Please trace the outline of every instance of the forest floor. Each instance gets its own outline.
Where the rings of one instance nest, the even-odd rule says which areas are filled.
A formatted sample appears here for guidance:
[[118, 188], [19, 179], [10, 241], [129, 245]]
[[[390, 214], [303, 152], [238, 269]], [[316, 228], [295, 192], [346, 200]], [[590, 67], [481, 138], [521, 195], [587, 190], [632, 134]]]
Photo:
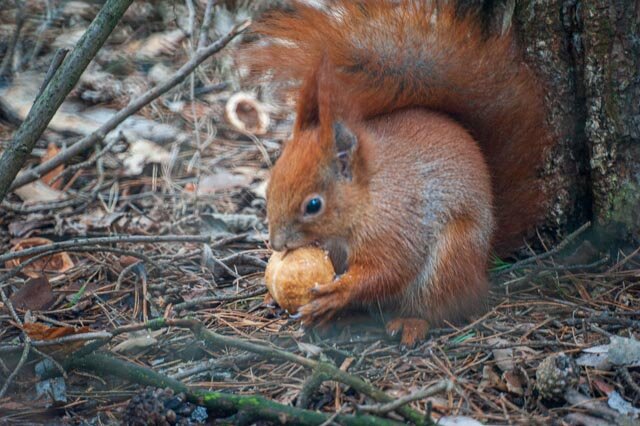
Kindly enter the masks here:
[[[343, 318], [327, 330], [302, 332], [296, 320], [264, 305], [264, 269], [270, 253], [266, 245], [264, 189], [269, 170], [292, 123], [291, 105], [277, 107], [268, 86], [243, 87], [231, 57], [233, 43], [172, 90], [150, 103], [94, 149], [74, 157], [48, 175], [11, 193], [0, 208], [0, 424], [174, 424], [209, 424], [235, 410], [208, 409], [179, 397], [180, 386], [232, 395], [259, 395], [281, 404], [325, 413], [326, 424], [342, 421], [340, 416], [365, 412], [406, 423], [407, 410], [384, 406], [385, 398], [361, 384], [360, 378], [395, 401], [409, 395], [408, 407], [444, 424], [636, 424], [640, 411], [640, 248], [603, 249], [584, 242], [581, 231], [552, 242], [542, 235], [534, 244], [541, 249], [523, 251], [518, 262], [512, 259], [494, 263], [489, 311], [469, 324], [431, 330], [427, 340], [408, 350], [384, 334], [381, 322], [369, 317]], [[30, 156], [29, 165], [39, 164], [96, 129], [135, 98], [171, 76], [192, 57], [199, 38], [190, 39], [187, 28], [199, 28], [206, 3], [196, 3], [193, 15], [183, 3], [135, 3], [88, 69]], [[98, 9], [94, 3], [81, 1], [45, 4], [27, 0], [7, 78], [0, 83], [0, 142], [6, 147], [33, 100], [57, 49], [73, 46]], [[15, 36], [19, 14], [13, 3], [4, 5], [0, 21], [0, 52], [6, 54]], [[248, 11], [218, 12], [211, 26], [212, 40], [228, 31]], [[249, 88], [267, 103], [245, 101], [235, 112], [240, 124], [224, 113], [230, 101]], [[271, 119], [266, 131], [254, 130], [260, 118], [255, 107]], [[312, 380], [325, 365], [333, 366], [323, 381]], [[37, 257], [33, 252], [13, 256], [13, 252], [43, 246]], [[239, 413], [226, 421], [243, 423]], [[82, 361], [81, 351], [95, 362]], [[146, 327], [146, 320], [164, 319]]]

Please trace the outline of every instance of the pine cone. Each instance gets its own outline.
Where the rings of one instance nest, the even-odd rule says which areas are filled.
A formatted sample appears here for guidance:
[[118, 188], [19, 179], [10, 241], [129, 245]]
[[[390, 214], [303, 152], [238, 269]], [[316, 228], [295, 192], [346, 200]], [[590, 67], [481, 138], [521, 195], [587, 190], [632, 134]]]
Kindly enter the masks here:
[[189, 403], [185, 401], [185, 395], [181, 393], [176, 395], [170, 388], [163, 389], [148, 387], [132, 397], [123, 415], [123, 420], [124, 424], [132, 426], [150, 425], [155, 426], [185, 425], [196, 424], [206, 419], [206, 410], [202, 420], [202, 412], [198, 419], [191, 419], [192, 414], [197, 407], [193, 404]]
[[562, 397], [567, 389], [577, 385], [579, 379], [577, 366], [573, 359], [561, 352], [560, 353], [551, 355], [544, 359], [539, 365], [536, 371], [536, 386], [541, 396], [546, 399], [558, 399]]

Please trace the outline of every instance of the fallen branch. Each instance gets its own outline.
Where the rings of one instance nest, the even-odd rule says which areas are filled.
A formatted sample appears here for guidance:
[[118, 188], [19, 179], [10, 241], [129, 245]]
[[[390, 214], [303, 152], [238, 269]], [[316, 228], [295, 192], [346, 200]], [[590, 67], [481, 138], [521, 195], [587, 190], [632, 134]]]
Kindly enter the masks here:
[[[190, 329], [198, 339], [203, 341], [208, 348], [217, 349], [224, 347], [233, 347], [255, 353], [265, 358], [292, 362], [314, 370], [328, 380], [338, 381], [351, 387], [357, 391], [372, 398], [377, 401], [385, 403], [395, 401], [389, 395], [361, 379], [346, 372], [327, 362], [318, 361], [300, 356], [275, 347], [271, 347], [228, 336], [221, 335], [206, 329], [202, 323], [196, 320], [186, 319], [171, 319], [159, 318], [146, 323], [146, 327], [152, 330], [156, 330], [170, 326]], [[417, 425], [429, 425], [434, 423], [421, 413], [406, 406], [402, 406], [396, 411], [407, 420]]]
[[[234, 27], [227, 34], [205, 48], [198, 50], [192, 59], [180, 68], [171, 78], [149, 90], [133, 101], [126, 107], [117, 113], [97, 130], [86, 136], [51, 159], [20, 174], [9, 188], [13, 190], [38, 179], [43, 175], [64, 163], [74, 156], [81, 153], [104, 139], [109, 132], [113, 130], [125, 120], [148, 104], [174, 87], [181, 82], [198, 66], [208, 58], [222, 49], [234, 38], [249, 26], [250, 21], [246, 21]], [[0, 201], [5, 194], [0, 191]], [[3, 181], [0, 177], [0, 190], [2, 187]], [[122, 1], [132, 1], [130, 0], [118, 0]]]
[[[143, 385], [164, 388], [168, 387], [179, 393], [184, 393], [189, 401], [205, 407], [218, 418], [224, 418], [232, 416], [241, 415], [242, 419], [251, 423], [261, 420], [271, 421], [277, 424], [320, 425], [327, 421], [332, 415], [314, 411], [301, 409], [277, 403], [258, 395], [236, 395], [219, 392], [191, 390], [184, 384], [179, 381], [158, 373], [148, 368], [101, 354], [94, 354], [81, 357], [72, 357], [64, 363], [65, 367], [83, 370], [98, 374], [108, 374]], [[363, 425], [400, 425], [401, 423], [379, 417], [358, 415], [339, 415], [334, 418], [339, 424], [356, 426]]]

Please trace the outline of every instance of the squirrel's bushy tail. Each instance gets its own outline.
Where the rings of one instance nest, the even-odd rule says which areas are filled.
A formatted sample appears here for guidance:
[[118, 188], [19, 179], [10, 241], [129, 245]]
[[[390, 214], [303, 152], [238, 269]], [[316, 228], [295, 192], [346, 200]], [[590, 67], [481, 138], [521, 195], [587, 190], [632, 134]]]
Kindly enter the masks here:
[[298, 2], [288, 9], [269, 12], [253, 28], [261, 36], [245, 53], [244, 57], [252, 69], [259, 72], [271, 71], [275, 78], [283, 82], [300, 82], [296, 129], [318, 125], [318, 92], [332, 89], [343, 104], [333, 107], [367, 118], [409, 107], [423, 107], [447, 113], [467, 128], [480, 145], [492, 174], [497, 225], [494, 247], [501, 252], [521, 244], [523, 234], [535, 224], [543, 213], [546, 199], [536, 176], [543, 162], [544, 150], [551, 140], [545, 125], [545, 110], [540, 86], [517, 52], [511, 31], [502, 36], [485, 36], [479, 21], [472, 16], [458, 17], [451, 2], [370, 0], [365, 2], [338, 0], [328, 9], [322, 10]]

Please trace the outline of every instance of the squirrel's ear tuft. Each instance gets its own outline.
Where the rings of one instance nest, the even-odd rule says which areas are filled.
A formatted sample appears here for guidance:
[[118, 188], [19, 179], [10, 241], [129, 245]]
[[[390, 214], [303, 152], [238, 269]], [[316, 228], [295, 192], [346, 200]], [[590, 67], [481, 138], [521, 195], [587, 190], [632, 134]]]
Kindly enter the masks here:
[[353, 132], [341, 122], [335, 122], [333, 125], [333, 137], [335, 146], [337, 170], [341, 177], [350, 180], [352, 179], [353, 160], [357, 145], [357, 139]]

